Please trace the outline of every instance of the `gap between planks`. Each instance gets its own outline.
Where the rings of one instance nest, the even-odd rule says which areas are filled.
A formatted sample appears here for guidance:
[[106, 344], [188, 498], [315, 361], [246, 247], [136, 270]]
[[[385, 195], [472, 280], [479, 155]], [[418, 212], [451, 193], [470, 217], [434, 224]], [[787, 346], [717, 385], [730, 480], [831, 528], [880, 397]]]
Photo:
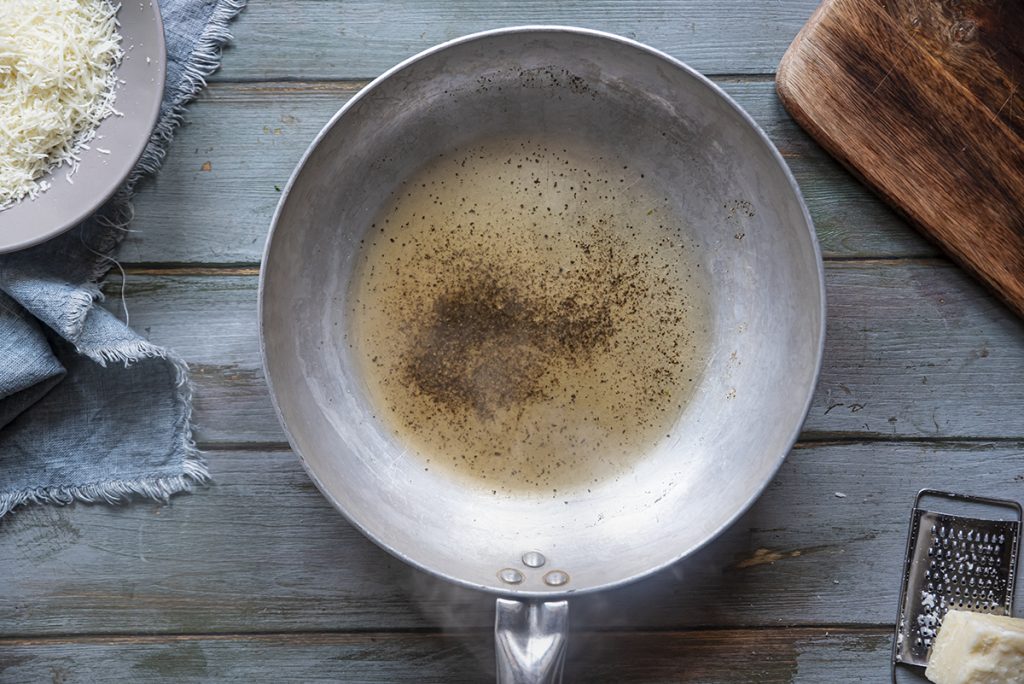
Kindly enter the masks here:
[[[119, 633], [65, 634], [51, 634], [26, 637], [12, 636], [0, 637], [0, 649], [7, 647], [46, 646], [66, 644], [155, 644], [196, 641], [296, 642], [306, 645], [320, 643], [392, 639], [396, 640], [414, 636], [425, 638], [475, 637], [485, 630], [455, 631], [427, 628], [419, 629], [326, 631], [322, 630], [306, 631], [178, 633], [128, 635]], [[738, 639], [779, 634], [792, 639], [823, 636], [855, 636], [891, 634], [894, 627], [890, 624], [867, 624], [863, 625], [850, 625], [802, 627], [771, 626], [753, 627], [716, 627], [685, 629], [672, 628], [602, 629], [572, 630], [571, 636], [599, 635], [603, 637], [646, 635], [692, 637], [706, 635], [732, 636]]]
[[[237, 276], [259, 276], [260, 267], [259, 263], [247, 264], [212, 264], [196, 263], [190, 264], [177, 262], [163, 263], [150, 263], [134, 264], [121, 262], [121, 265], [126, 275], [163, 276], [218, 276], [222, 277]], [[113, 282], [120, 282], [119, 272], [111, 269], [106, 280]]]
[[967, 437], [949, 436], [938, 437], [916, 436], [895, 437], [882, 435], [866, 435], [837, 432], [824, 432], [808, 431], [801, 434], [792, 449], [802, 449], [832, 446], [844, 446], [864, 444], [918, 444], [930, 446], [934, 448], [963, 449], [964, 447], [984, 449], [990, 446], [997, 447], [1018, 447], [1024, 449], [1024, 440], [1020, 437], [996, 437], [974, 436]]

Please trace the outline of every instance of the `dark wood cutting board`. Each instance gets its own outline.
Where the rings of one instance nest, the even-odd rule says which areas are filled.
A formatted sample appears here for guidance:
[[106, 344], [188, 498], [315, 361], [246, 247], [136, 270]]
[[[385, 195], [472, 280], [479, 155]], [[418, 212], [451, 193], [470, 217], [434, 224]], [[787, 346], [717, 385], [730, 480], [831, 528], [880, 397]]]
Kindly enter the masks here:
[[1024, 0], [825, 0], [784, 55], [777, 76], [777, 91], [788, 112], [821, 144], [947, 252], [1002, 297], [1019, 314], [1024, 316]]

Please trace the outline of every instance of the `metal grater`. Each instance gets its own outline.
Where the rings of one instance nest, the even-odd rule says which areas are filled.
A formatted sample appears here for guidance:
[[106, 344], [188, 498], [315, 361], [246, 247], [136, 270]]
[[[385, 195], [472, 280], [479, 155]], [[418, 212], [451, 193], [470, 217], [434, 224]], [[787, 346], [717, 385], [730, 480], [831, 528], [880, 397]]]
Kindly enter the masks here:
[[[1020, 541], [1022, 510], [1018, 502], [925, 489], [918, 493], [911, 516], [900, 604], [892, 655], [893, 679], [895, 683], [897, 663], [926, 667], [931, 646], [947, 610], [955, 609], [1007, 615], [1012, 613], [1016, 569]], [[1010, 509], [1016, 514], [1014, 519], [985, 519], [925, 510], [919, 506], [924, 496], [934, 497], [998, 509], [1005, 515]]]

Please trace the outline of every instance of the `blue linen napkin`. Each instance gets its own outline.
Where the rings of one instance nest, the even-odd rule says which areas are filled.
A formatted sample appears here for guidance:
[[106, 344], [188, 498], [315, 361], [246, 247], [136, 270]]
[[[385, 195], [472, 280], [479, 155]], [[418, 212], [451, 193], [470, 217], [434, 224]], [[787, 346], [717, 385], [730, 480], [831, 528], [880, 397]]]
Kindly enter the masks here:
[[226, 25], [243, 7], [246, 0], [160, 0], [167, 50], [166, 84], [158, 124], [139, 162], [120, 191], [96, 215], [60, 237], [30, 249], [0, 257], [0, 517], [27, 502], [68, 503], [74, 500], [116, 502], [133, 493], [163, 499], [207, 478], [207, 470], [191, 438], [191, 388], [186, 365], [170, 352], [148, 342], [106, 309], [95, 304], [101, 297], [99, 281], [114, 263], [112, 256], [131, 217], [130, 196], [140, 178], [157, 170], [186, 104], [205, 86], [204, 78], [219, 67], [221, 46], [230, 38]]

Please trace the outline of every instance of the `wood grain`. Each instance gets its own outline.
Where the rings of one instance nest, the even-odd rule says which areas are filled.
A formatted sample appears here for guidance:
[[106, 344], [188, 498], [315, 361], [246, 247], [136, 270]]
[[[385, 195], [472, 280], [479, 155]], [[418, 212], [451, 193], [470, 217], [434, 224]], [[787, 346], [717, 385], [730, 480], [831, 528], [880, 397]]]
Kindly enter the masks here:
[[[804, 430], [804, 438], [1014, 438], [1024, 436], [1024, 383], [1024, 325], [955, 267], [933, 260], [921, 262], [828, 262], [826, 272], [829, 313], [824, 367]], [[154, 340], [176, 350], [191, 364], [196, 385], [196, 416], [199, 438], [203, 444], [284, 442], [283, 436], [271, 407], [258, 358], [255, 270], [252, 275], [223, 277], [128, 275], [127, 303], [133, 326]], [[116, 278], [107, 284], [108, 307], [120, 311], [120, 284]]]
[[[488, 681], [494, 668], [490, 634], [332, 634], [314, 633], [294, 636], [284, 635], [176, 638], [152, 637], [106, 638], [75, 641], [0, 641], [0, 680], [14, 682], [54, 681], [64, 684], [103, 682], [311, 682], [315, 681], [453, 683]], [[779, 629], [643, 633], [630, 632], [578, 633], [570, 637], [565, 675], [570, 682], [681, 682], [759, 684], [835, 681], [882, 681], [887, 671], [885, 656], [890, 635], [882, 630]]]
[[784, 50], [813, 8], [817, 0], [776, 0], [754, 3], [737, 0], [664, 0], [655, 3], [642, 0], [491, 0], [482, 3], [476, 0], [409, 0], [397, 4], [376, 0], [252, 0], [232, 28], [236, 45], [225, 53], [223, 69], [213, 78], [239, 80], [373, 78], [400, 61], [438, 43], [476, 31], [527, 24], [562, 24], [605, 30], [643, 41], [670, 53], [703, 72], [722, 74], [772, 74]]
[[890, 17], [912, 36], [914, 40], [955, 80], [965, 87], [996, 118], [1001, 120], [1018, 136], [1024, 136], [1024, 93], [1020, 90], [1024, 79], [1024, 31], [1013, 30], [1024, 18], [1019, 3], [970, 0], [966, 2], [922, 2], [918, 0], [890, 0], [883, 5]]
[[952, 3], [960, 14], [955, 24], [931, 2], [902, 2], [888, 12], [879, 0], [829, 0], [820, 7], [784, 56], [777, 78], [778, 91], [788, 110], [817, 140], [1007, 302], [1017, 313], [1024, 315], [1024, 146], [1017, 123], [1024, 99], [1015, 84], [1024, 68], [1024, 5], [1013, 1]]
[[[119, 253], [125, 263], [163, 263], [258, 264], [273, 211], [293, 168], [314, 136], [336, 111], [362, 86], [362, 82], [344, 83], [213, 84], [188, 111], [186, 121], [169, 150], [163, 169], [155, 179], [144, 182], [137, 198], [133, 231]], [[799, 181], [827, 257], [879, 256], [922, 256], [937, 252], [829, 157], [792, 122], [777, 100], [771, 82], [724, 80], [719, 83], [755, 117], [782, 152]]]
[[[377, 548], [341, 518], [314, 487], [294, 455], [288, 450], [214, 451], [207, 455], [215, 483], [208, 489], [161, 504], [146, 501], [127, 506], [26, 507], [0, 521], [0, 635], [22, 637], [51, 634], [187, 634], [419, 629], [488, 630], [493, 622], [492, 598], [449, 585], [413, 569]], [[616, 629], [891, 625], [895, 616], [907, 522], [914, 492], [927, 486], [1018, 498], [1024, 475], [1024, 444], [873, 443], [808, 445], [794, 450], [763, 496], [737, 524], [699, 554], [647, 580], [625, 588], [575, 599], [571, 613], [574, 629]]]

